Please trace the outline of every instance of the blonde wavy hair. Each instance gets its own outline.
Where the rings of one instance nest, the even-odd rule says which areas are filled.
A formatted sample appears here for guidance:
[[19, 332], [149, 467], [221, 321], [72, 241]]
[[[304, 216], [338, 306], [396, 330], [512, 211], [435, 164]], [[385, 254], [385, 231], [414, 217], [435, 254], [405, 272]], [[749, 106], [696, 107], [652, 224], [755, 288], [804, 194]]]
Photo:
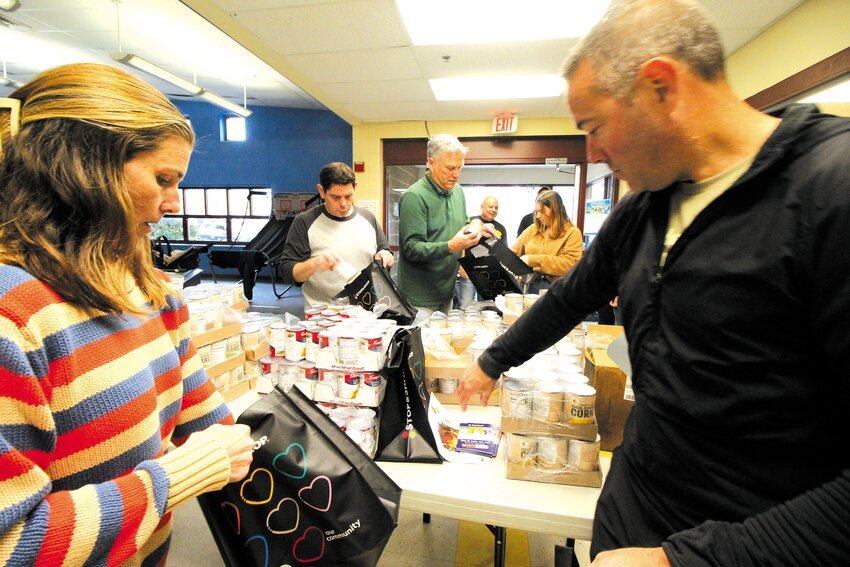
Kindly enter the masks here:
[[[133, 203], [124, 175], [124, 165], [136, 155], [156, 149], [164, 140], [175, 136], [194, 146], [194, 133], [182, 113], [161, 93], [123, 70], [99, 64], [70, 64], [45, 71], [11, 94], [12, 101], [19, 101], [19, 125], [14, 124], [15, 112], [0, 112], [0, 182], [4, 203], [0, 210], [0, 263], [19, 266], [49, 286], [65, 300], [90, 312], [121, 313], [143, 313], [143, 309], [133, 303], [128, 294], [128, 278], [132, 277], [153, 308], [166, 307], [168, 286], [152, 265], [149, 239], [137, 231]], [[16, 104], [7, 102], [4, 106], [13, 108]]]

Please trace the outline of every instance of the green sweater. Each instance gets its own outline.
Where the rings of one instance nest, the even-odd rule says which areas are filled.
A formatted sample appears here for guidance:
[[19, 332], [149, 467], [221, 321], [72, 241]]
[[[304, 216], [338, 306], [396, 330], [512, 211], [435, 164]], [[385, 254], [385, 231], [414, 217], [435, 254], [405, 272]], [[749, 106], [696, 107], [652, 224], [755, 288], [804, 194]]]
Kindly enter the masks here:
[[447, 192], [431, 181], [428, 174], [409, 187], [400, 200], [399, 209], [399, 232], [400, 252], [398, 279], [400, 290], [413, 305], [422, 307], [435, 308], [450, 301], [453, 297], [456, 276], [458, 272], [460, 253], [450, 253], [447, 242], [468, 222], [465, 198], [462, 187], [457, 185]]

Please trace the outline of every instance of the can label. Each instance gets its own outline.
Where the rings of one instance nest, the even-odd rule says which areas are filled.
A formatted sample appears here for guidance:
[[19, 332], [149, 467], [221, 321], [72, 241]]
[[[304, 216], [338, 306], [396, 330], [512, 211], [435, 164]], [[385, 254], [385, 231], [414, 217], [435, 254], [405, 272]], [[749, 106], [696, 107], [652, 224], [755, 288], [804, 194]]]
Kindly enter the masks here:
[[563, 437], [556, 437], [539, 437], [537, 440], [537, 463], [539, 467], [549, 469], [563, 469], [567, 464], [568, 439]]
[[576, 384], [568, 386], [565, 399], [565, 409], [567, 422], [573, 424], [580, 424], [593, 423], [595, 420], [595, 412], [596, 390], [592, 387], [585, 384]]
[[338, 385], [337, 396], [341, 398], [350, 399], [355, 397], [361, 382], [361, 375], [357, 373], [339, 372], [337, 382]]
[[306, 310], [305, 311], [305, 316], [307, 320], [310, 320], [319, 317], [321, 317], [322, 311], [321, 309], [308, 309]]
[[318, 375], [317, 370], [314, 363], [305, 361], [297, 363], [298, 379], [303, 380], [313, 381], [318, 379]]
[[361, 350], [365, 352], [371, 351], [380, 353], [382, 350], [382, 334], [371, 334], [371, 333], [360, 338], [360, 342]]
[[330, 345], [330, 334], [325, 330], [319, 333], [319, 340], [318, 344], [320, 349], [328, 348]]
[[311, 342], [306, 343], [305, 356], [305, 360], [311, 362], [316, 363], [318, 355], [319, 345]]
[[293, 326], [286, 330], [286, 351], [285, 355], [287, 359], [295, 361], [303, 360], [305, 357], [307, 332], [305, 328], [301, 326]]
[[282, 322], [275, 322], [269, 328], [269, 344], [281, 353], [285, 350], [286, 341], [287, 337], [286, 333], [287, 329], [287, 325]]
[[381, 378], [380, 374], [371, 372], [364, 372], [361, 376], [363, 386], [372, 388], [376, 388], [380, 386], [381, 382]]
[[341, 336], [337, 338], [337, 360], [342, 363], [349, 364], [355, 364], [358, 362], [360, 353], [360, 340], [358, 337], [348, 336]]
[[322, 328], [317, 325], [306, 327], [306, 339], [308, 343], [311, 342], [315, 344], [319, 344], [319, 336], [322, 330]]

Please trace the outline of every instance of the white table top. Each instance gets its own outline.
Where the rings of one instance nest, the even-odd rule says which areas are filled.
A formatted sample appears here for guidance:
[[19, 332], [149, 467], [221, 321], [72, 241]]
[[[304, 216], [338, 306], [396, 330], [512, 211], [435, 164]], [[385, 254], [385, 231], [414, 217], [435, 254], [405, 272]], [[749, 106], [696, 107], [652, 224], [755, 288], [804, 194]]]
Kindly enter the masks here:
[[[445, 462], [438, 464], [379, 462], [380, 467], [402, 488], [401, 507], [408, 510], [533, 532], [538, 532], [585, 540], [591, 540], [592, 522], [600, 489], [505, 479], [506, 468], [503, 439], [497, 457], [481, 464], [462, 464]], [[262, 396], [256, 391], [250, 391], [229, 403], [232, 412], [237, 416]], [[470, 407], [466, 415], [498, 424], [500, 415], [498, 407], [484, 408]], [[610, 458], [602, 456], [603, 471], [607, 473]], [[459, 406], [446, 406], [453, 413], [460, 412]]]

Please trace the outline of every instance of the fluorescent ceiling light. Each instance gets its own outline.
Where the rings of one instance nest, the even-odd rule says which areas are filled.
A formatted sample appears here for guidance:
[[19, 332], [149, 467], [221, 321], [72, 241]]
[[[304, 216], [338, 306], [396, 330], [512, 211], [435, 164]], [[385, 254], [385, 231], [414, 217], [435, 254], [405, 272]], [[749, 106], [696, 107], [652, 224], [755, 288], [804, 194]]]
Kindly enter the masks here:
[[543, 74], [541, 75], [484, 77], [466, 77], [435, 79], [430, 79], [429, 82], [436, 99], [441, 101], [458, 100], [486, 100], [540, 98], [560, 96], [566, 86], [564, 81], [558, 74]]
[[245, 108], [209, 91], [203, 90], [198, 96], [233, 113], [243, 117], [249, 117], [253, 112]]
[[136, 55], [122, 52], [110, 52], [111, 57], [115, 60], [143, 71], [168, 82], [190, 93], [242, 117], [247, 117], [251, 115], [252, 111], [229, 101], [209, 91], [194, 83], [184, 79]]
[[187, 80], [148, 61], [131, 53], [117, 52], [111, 52], [110, 55], [115, 60], [150, 74], [168, 82], [196, 96], [200, 94], [204, 89], [192, 82]]
[[846, 80], [838, 84], [816, 93], [800, 100], [803, 103], [843, 103], [850, 102], [850, 80]]
[[16, 10], [20, 5], [19, 0], [0, 0], [0, 9], [9, 12]]
[[608, 7], [609, 0], [535, 0], [520, 2], [513, 0], [395, 0], [413, 45], [445, 45], [499, 43], [583, 37], [598, 22]]

